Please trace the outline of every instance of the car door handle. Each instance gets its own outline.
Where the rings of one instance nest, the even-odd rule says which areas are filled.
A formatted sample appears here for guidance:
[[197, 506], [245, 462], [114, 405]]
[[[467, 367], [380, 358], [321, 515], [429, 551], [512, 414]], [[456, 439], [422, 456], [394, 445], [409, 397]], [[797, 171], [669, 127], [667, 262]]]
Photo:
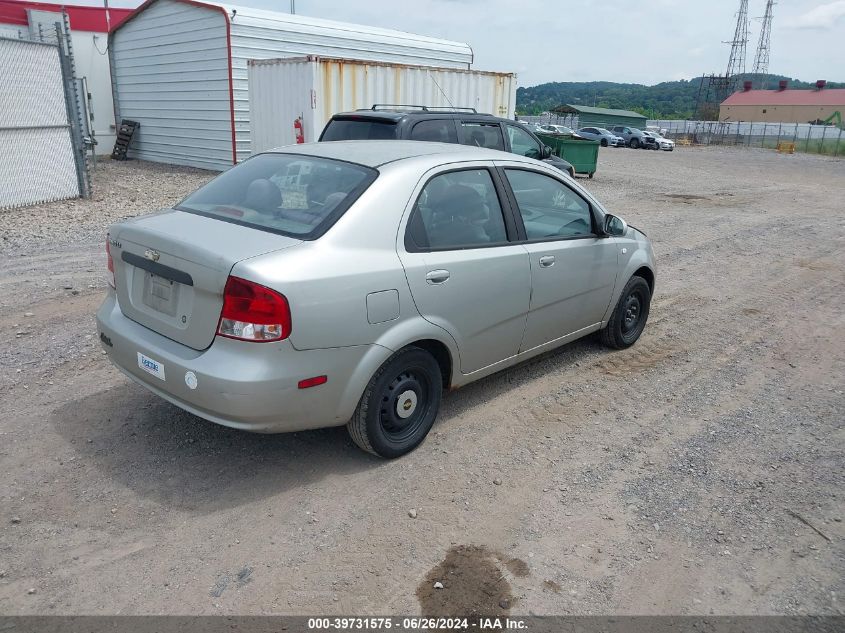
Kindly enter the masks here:
[[555, 262], [555, 256], [550, 255], [540, 257], [539, 262], [539, 266], [546, 268], [553, 266]]
[[433, 270], [428, 272], [425, 278], [427, 283], [432, 285], [437, 284], [442, 284], [446, 282], [450, 277], [450, 272], [447, 270], [440, 269], [438, 270]]

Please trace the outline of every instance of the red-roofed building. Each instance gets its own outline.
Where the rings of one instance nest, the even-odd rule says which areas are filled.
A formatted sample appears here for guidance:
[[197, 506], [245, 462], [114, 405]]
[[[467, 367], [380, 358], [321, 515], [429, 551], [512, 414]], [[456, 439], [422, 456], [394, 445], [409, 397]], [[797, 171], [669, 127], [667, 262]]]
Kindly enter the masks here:
[[64, 5], [54, 3], [36, 2], [21, 0], [0, 0], [0, 28], [7, 32], [14, 27], [22, 27], [25, 31], [29, 25], [27, 10], [57, 12], [64, 8], [68, 14], [72, 30], [107, 33], [109, 25], [113, 29], [125, 20], [132, 13], [132, 9], [122, 8], [109, 8], [108, 15], [104, 7], [88, 6]]
[[839, 112], [839, 121], [845, 113], [845, 89], [833, 89], [825, 87], [825, 82], [819, 81], [815, 89], [787, 89], [785, 82], [781, 82], [781, 88], [774, 90], [753, 90], [747, 88], [734, 93], [720, 104], [720, 120], [725, 121], [806, 123], [828, 120], [832, 117], [837, 118], [835, 113]]
[[62, 8], [68, 13], [77, 78], [84, 79], [83, 84], [90, 95], [88, 102], [91, 128], [98, 143], [97, 154], [109, 154], [115, 141], [115, 124], [108, 50], [108, 32], [115, 29], [132, 13], [132, 9], [112, 8], [107, 11], [102, 7], [66, 5], [42, 2], [0, 0], [0, 37], [29, 39], [41, 37], [55, 41], [55, 21], [61, 21]]

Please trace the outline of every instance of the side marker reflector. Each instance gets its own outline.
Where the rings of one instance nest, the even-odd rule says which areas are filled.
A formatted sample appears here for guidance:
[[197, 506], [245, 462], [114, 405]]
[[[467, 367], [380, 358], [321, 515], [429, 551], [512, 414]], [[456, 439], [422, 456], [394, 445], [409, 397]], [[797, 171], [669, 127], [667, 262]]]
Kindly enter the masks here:
[[324, 384], [327, 382], [327, 375], [322, 375], [305, 379], [298, 382], [298, 389], [305, 389], [316, 386]]

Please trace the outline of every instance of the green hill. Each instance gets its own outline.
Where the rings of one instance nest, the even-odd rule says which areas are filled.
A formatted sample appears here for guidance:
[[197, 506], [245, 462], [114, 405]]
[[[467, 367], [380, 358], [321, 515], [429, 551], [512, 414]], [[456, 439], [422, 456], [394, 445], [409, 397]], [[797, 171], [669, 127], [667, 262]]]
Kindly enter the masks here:
[[[584, 105], [637, 111], [650, 118], [663, 119], [692, 119], [700, 84], [707, 79], [699, 77], [694, 79], [659, 83], [653, 86], [599, 81], [595, 82], [553, 82], [531, 87], [521, 87], [517, 89], [516, 113], [525, 115], [538, 114], [564, 104]], [[780, 79], [788, 79], [790, 88], [812, 88], [816, 82], [806, 82], [779, 75], [768, 75], [768, 88], [776, 88]], [[845, 83], [828, 82], [827, 86], [831, 88], [845, 88]]]

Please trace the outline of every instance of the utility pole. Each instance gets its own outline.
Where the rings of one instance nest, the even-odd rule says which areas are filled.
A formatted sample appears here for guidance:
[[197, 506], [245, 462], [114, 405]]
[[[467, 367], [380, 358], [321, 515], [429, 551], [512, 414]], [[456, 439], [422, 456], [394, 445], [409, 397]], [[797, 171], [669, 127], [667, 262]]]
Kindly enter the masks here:
[[770, 56], [770, 39], [774, 0], [767, 0], [765, 11], [762, 21], [762, 25], [758, 44], [755, 57], [753, 73], [760, 78], [760, 86], [763, 90], [767, 88], [769, 62]]

